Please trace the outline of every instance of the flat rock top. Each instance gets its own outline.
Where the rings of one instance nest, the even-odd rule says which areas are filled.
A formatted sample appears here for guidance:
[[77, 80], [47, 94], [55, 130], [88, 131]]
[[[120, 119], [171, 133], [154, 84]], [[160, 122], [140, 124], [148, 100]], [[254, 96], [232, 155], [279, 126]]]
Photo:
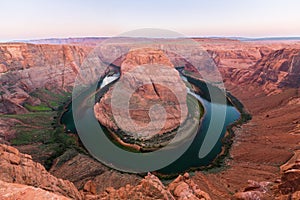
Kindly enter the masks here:
[[166, 67], [174, 68], [174, 66], [170, 60], [162, 50], [153, 49], [149, 48], [143, 48], [141, 49], [134, 49], [130, 51], [129, 51], [127, 55], [121, 66], [121, 72], [124, 73], [136, 68], [137, 66], [144, 65], [162, 65]]
[[162, 134], [176, 129], [187, 117], [187, 112], [186, 97], [187, 93], [185, 85], [181, 79], [178, 72], [163, 51], [152, 49], [136, 49], [129, 52], [121, 66], [121, 78], [101, 99], [94, 108], [96, 118], [104, 125], [113, 130], [120, 129], [135, 138], [144, 139], [149, 139], [158, 134]]

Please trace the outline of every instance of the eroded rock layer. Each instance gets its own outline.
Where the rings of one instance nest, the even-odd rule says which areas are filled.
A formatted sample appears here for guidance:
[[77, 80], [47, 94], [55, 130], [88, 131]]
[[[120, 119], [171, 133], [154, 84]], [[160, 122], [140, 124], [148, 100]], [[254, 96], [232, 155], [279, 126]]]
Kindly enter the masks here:
[[49, 173], [46, 170], [41, 164], [33, 161], [30, 155], [20, 153], [17, 149], [10, 146], [4, 145], [0, 145], [0, 180], [9, 183], [17, 183], [31, 186], [40, 188], [58, 194], [74, 199], [81, 199], [81, 195], [76, 188], [70, 181], [59, 179], [53, 176]]

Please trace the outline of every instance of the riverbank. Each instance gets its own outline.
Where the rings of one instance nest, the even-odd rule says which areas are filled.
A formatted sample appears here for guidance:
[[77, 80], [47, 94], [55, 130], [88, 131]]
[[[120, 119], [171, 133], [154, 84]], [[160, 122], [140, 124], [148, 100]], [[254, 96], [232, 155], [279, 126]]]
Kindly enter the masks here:
[[[226, 97], [227, 103], [234, 106], [240, 113], [240, 117], [234, 122], [230, 124], [226, 127], [226, 131], [222, 139], [222, 148], [220, 154], [211, 161], [209, 165], [196, 167], [192, 167], [183, 172], [189, 172], [202, 171], [206, 173], [213, 173], [221, 171], [229, 167], [225, 161], [231, 158], [230, 152], [233, 142], [235, 136], [234, 129], [239, 126], [248, 122], [252, 117], [242, 103], [234, 96], [230, 92], [226, 91], [224, 93]], [[189, 81], [196, 84], [200, 82], [202, 86], [208, 84], [203, 80], [191, 75], [192, 74], [187, 74], [183, 72], [183, 75], [187, 77]], [[168, 174], [164, 174], [157, 172], [152, 172], [157, 176], [161, 178], [166, 180], [174, 178], [179, 175], [178, 173]], [[205, 95], [207, 97], [209, 93], [208, 89], [202, 91], [198, 91], [201, 95]], [[223, 91], [218, 88], [213, 88], [221, 92]], [[210, 87], [216, 87], [218, 86], [210, 85]]]

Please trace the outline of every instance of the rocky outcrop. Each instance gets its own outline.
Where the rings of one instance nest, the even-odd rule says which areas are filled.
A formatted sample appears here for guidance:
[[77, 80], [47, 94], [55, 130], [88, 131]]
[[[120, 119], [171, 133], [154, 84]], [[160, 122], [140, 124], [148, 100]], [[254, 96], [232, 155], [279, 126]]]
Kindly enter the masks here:
[[121, 65], [121, 71], [123, 74], [131, 71], [141, 65], [156, 65], [154, 64], [166, 66], [172, 68], [174, 67], [167, 55], [161, 50], [157, 49], [145, 48], [141, 48], [143, 49], [134, 49], [128, 52], [124, 60]]
[[234, 195], [232, 199], [233, 200], [259, 200], [263, 199], [263, 194], [261, 192], [257, 191], [249, 191], [245, 192], [239, 192]]
[[235, 200], [255, 200], [266, 199], [267, 194], [266, 194], [269, 190], [268, 186], [270, 185], [270, 182], [257, 182], [252, 180], [248, 180], [248, 186], [242, 191], [244, 192], [239, 192], [235, 194], [234, 195], [232, 199]]
[[162, 199], [171, 200], [175, 199], [172, 195], [167, 189], [161, 182], [158, 178], [153, 175], [149, 174], [140, 182], [140, 184], [134, 187], [130, 185], [126, 185], [126, 186], [116, 190], [113, 188], [107, 188], [105, 193], [102, 193], [101, 195], [103, 199], [144, 199], [148, 200], [153, 199]]
[[295, 193], [294, 196], [297, 195], [299, 195], [300, 189], [300, 150], [296, 150], [298, 151], [295, 151], [294, 156], [286, 163], [280, 167], [281, 174], [282, 174], [281, 178], [281, 182], [278, 187], [279, 190], [281, 194], [286, 195]]
[[[170, 183], [168, 187], [164, 186], [159, 179], [155, 176], [149, 173], [140, 183], [140, 184], [134, 187], [127, 185], [117, 190], [111, 188], [107, 188], [105, 193], [103, 193], [100, 195], [102, 199], [129, 199], [136, 200], [140, 199], [151, 200], [155, 199], [174, 200], [176, 199], [181, 200], [211, 200], [210, 196], [206, 193], [200, 190], [196, 184], [191, 180], [189, 179], [189, 175], [185, 174], [184, 176], [180, 176], [171, 183]], [[96, 199], [95, 197], [90, 199]]]
[[179, 75], [166, 55], [161, 50], [145, 49], [137, 49], [129, 52], [121, 67], [121, 75], [120, 79], [101, 99], [94, 107], [95, 116], [101, 124], [116, 132], [121, 131], [125, 133], [126, 137], [142, 140], [148, 140], [154, 137], [174, 130], [186, 119], [187, 115], [186, 95], [187, 95], [185, 86]]
[[61, 195], [68, 197], [72, 199], [81, 199], [81, 195], [73, 184], [69, 181], [59, 179], [55, 177], [48, 173], [44, 167], [40, 164], [33, 161], [30, 155], [20, 153], [18, 150], [10, 146], [4, 145], [0, 145], [0, 180], [9, 183], [16, 183], [36, 187]]
[[193, 183], [195, 182], [189, 178], [189, 174], [187, 173], [186, 172], [183, 176], [181, 175], [178, 176], [174, 181], [169, 184], [168, 189], [174, 196], [175, 198], [179, 200], [194, 199], [194, 200], [201, 199], [209, 200], [211, 199], [209, 195], [205, 192], [201, 190], [200, 189], [197, 184]]
[[47, 200], [51, 199], [60, 200], [71, 200], [71, 199], [42, 189], [30, 186], [20, 184], [3, 182], [4, 181], [0, 181], [0, 199], [5, 200], [15, 200], [19, 199], [26, 200]]

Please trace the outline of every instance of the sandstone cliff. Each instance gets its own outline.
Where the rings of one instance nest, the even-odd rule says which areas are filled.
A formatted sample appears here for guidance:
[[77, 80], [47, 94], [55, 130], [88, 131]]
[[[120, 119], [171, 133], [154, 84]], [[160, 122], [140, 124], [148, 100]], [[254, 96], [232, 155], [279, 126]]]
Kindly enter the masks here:
[[[0, 180], [9, 183], [16, 183], [36, 187], [61, 195], [74, 199], [81, 199], [81, 195], [73, 184], [69, 181], [59, 179], [55, 177], [48, 173], [44, 167], [39, 163], [33, 162], [30, 155], [20, 153], [18, 150], [10, 146], [4, 145], [0, 145]], [[32, 191], [32, 188], [27, 188]]]
[[269, 94], [276, 93], [280, 92], [281, 88], [296, 88], [300, 86], [300, 70], [299, 66], [300, 60], [300, 49], [284, 49], [276, 50], [264, 56], [260, 59], [252, 66], [246, 69], [232, 70], [230, 72], [227, 76], [228, 78], [230, 75], [230, 80], [238, 84], [258, 84], [262, 87], [265, 92]]
[[[68, 44], [60, 45], [38, 44], [14, 43], [6, 43], [0, 44], [0, 76], [1, 80], [0, 91], [0, 113], [26, 113], [27, 111], [23, 106], [25, 102], [34, 103], [39, 101], [29, 94], [39, 88], [45, 88], [50, 90], [54, 90], [72, 91], [74, 81], [82, 63], [88, 54], [93, 48], [93, 44], [82, 40], [82, 42], [78, 41], [76, 45]], [[204, 48], [199, 50], [195, 49], [192, 54], [193, 58], [201, 56], [203, 49], [207, 50], [209, 54], [219, 68], [223, 77], [237, 83], [252, 81], [263, 82], [270, 81], [281, 87], [293, 85], [293, 87], [298, 86], [295, 82], [299, 82], [299, 72], [297, 68], [298, 62], [298, 57], [297, 52], [299, 48], [299, 44], [279, 43], [253, 43], [241, 42], [232, 40], [228, 41], [216, 40], [198, 40], [196, 41]], [[118, 46], [103, 46], [103, 49], [96, 51], [104, 54], [98, 55], [106, 62], [112, 62], [117, 65], [120, 66], [125, 57], [112, 59], [119, 50], [126, 52], [129, 47], [125, 43]], [[180, 66], [188, 63], [171, 52], [168, 52], [173, 65]], [[171, 45], [170, 49], [181, 49], [180, 45]], [[62, 43], [72, 43], [69, 40]], [[277, 72], [272, 72], [273, 68]], [[277, 62], [276, 66], [272, 65]], [[274, 88], [271, 84], [270, 87]]]
[[52, 91], [57, 91], [62, 90], [71, 92], [77, 74], [84, 59], [90, 48], [82, 46], [54, 45], [39, 45], [16, 43], [12, 43], [10, 44], [0, 44], [0, 77], [1, 81], [0, 88], [1, 94], [0, 109], [0, 113], [25, 113], [28, 111], [22, 106], [26, 102], [32, 103], [35, 99], [29, 94], [39, 88], [45, 88]]

